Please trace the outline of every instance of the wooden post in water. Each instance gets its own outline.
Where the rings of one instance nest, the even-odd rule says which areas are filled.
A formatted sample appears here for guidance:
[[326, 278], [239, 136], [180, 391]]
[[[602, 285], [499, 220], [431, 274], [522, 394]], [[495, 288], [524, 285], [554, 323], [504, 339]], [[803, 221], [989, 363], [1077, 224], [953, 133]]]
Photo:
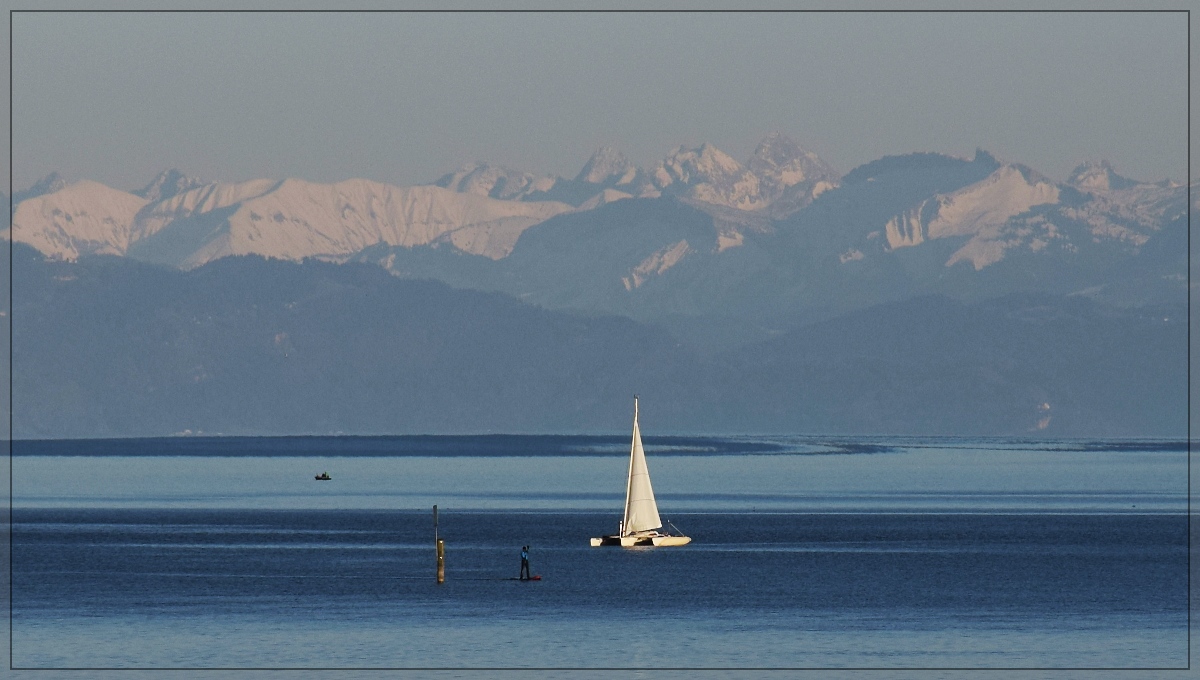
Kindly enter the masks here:
[[444, 583], [445, 578], [444, 571], [444, 542], [438, 538], [438, 514], [437, 505], [433, 505], [433, 514], [435, 534], [435, 541], [437, 560], [437, 569], [436, 573], [437, 583]]
[[437, 583], [444, 583], [445, 578], [444, 567], [444, 541], [439, 539], [436, 544], [437, 552]]

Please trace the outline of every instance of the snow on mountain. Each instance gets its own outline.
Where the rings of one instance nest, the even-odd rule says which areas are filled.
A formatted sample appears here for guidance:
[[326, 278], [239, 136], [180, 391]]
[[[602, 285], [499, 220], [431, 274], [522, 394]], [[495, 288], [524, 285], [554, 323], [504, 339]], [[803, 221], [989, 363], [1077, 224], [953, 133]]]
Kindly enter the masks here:
[[292, 261], [310, 257], [342, 259], [376, 243], [410, 247], [442, 239], [467, 252], [497, 259], [508, 254], [523, 229], [572, 208], [564, 203], [503, 201], [429, 186], [403, 188], [357, 179], [329, 185], [293, 179], [209, 184], [187, 190], [153, 204], [143, 198], [93, 182], [81, 182], [22, 203], [14, 217], [14, 238], [56, 258], [69, 259], [92, 253], [118, 254], [188, 268], [228, 255], [255, 254]]
[[759, 145], [745, 167], [759, 179], [761, 196], [773, 208], [772, 212], [782, 216], [805, 206], [821, 193], [838, 185], [839, 179], [838, 173], [814, 153], [804, 149], [795, 141], [783, 134], [777, 132], [768, 135]]
[[13, 192], [11, 204], [14, 206], [24, 200], [49, 193], [58, 191], [66, 187], [67, 183], [56, 170], [44, 177], [27, 189]]
[[505, 200], [520, 200], [536, 192], [549, 192], [557, 181], [554, 177], [540, 176], [489, 163], [476, 163], [467, 165], [436, 180], [433, 185], [457, 192]]
[[201, 179], [187, 176], [177, 169], [173, 168], [162, 172], [143, 188], [132, 193], [143, 198], [152, 203], [158, 202], [197, 187], [203, 186], [209, 183]]
[[[938, 241], [920, 251], [946, 267], [969, 262], [953, 274], [984, 269], [1012, 254], [1056, 252], [1055, 258], [1083, 257], [1094, 242], [1105, 253], [1135, 254], [1143, 245], [1157, 253], [1151, 238], [1186, 214], [1186, 188], [1171, 183], [1141, 184], [1117, 175], [1107, 163], [1086, 163], [1059, 185], [1020, 165], [1002, 164], [981, 150], [973, 160], [921, 153], [872, 161], [841, 178], [822, 160], [781, 134], [766, 137], [745, 166], [710, 145], [676, 149], [649, 174], [635, 168], [621, 153], [606, 147], [594, 154], [575, 179], [541, 178], [481, 163], [438, 180], [448, 186], [397, 187], [359, 179], [324, 185], [296, 179], [204, 184], [171, 169], [134, 194], [87, 181], [64, 187], [55, 175], [37, 185], [53, 190], [15, 205], [13, 238], [61, 260], [99, 252], [187, 268], [229, 255], [254, 254], [293, 261], [311, 257], [343, 262], [372, 247], [391, 248], [407, 270], [464, 285], [493, 286], [506, 277], [519, 281], [556, 260], [561, 277], [534, 277], [518, 294], [539, 290], [551, 301], [583, 268], [595, 265], [594, 280], [612, 288], [598, 294], [580, 289], [575, 299], [604, 301], [604, 310], [625, 313], [632, 297], [653, 298], [655, 314], [682, 300], [708, 310], [691, 289], [703, 281], [719, 294], [726, 280], [757, 281], [777, 276], [799, 291], [813, 290], [805, 276], [791, 268], [798, 258], [831, 263], [848, 282], [861, 271], [886, 272], [889, 253]], [[502, 261], [494, 267], [480, 258], [446, 257], [455, 250]], [[523, 237], [524, 231], [559, 214], [561, 218]], [[645, 200], [647, 189], [667, 195], [663, 200]], [[575, 228], [577, 240], [559, 233], [564, 224]], [[1059, 261], [1038, 256], [1048, 267]]]
[[727, 206], [743, 210], [757, 210], [766, 206], [767, 201], [762, 197], [759, 178], [734, 159], [710, 144], [706, 143], [695, 149], [679, 147], [658, 164], [650, 174], [654, 185], [664, 192], [713, 204]]
[[517, 216], [500, 218], [479, 223], [475, 223], [443, 233], [433, 240], [438, 243], [448, 243], [461, 251], [484, 256], [496, 260], [507, 256], [512, 250], [522, 232], [543, 219], [539, 217]]
[[134, 242], [153, 235], [172, 223], [232, 206], [248, 199], [262, 195], [278, 187], [280, 181], [267, 179], [258, 179], [237, 183], [214, 183], [203, 185], [170, 195], [155, 203], [149, 203], [138, 213], [134, 228]]
[[[263, 254], [282, 259], [297, 260], [308, 257], [343, 258], [375, 244], [409, 247], [430, 243], [450, 233], [465, 229], [462, 235], [446, 237], [466, 252], [497, 258], [507, 255], [522, 230], [571, 208], [562, 203], [502, 201], [431, 186], [401, 188], [360, 179], [349, 180], [330, 185], [289, 178], [272, 191], [241, 201], [225, 220], [228, 229], [219, 237], [226, 240], [229, 254]], [[185, 264], [193, 267], [203, 262], [190, 261]]]
[[4, 235], [14, 241], [29, 244], [48, 256], [58, 259], [73, 260], [82, 255], [95, 254], [124, 254], [129, 246], [136, 214], [147, 204], [144, 198], [91, 181], [84, 180], [61, 188], [56, 191], [28, 198], [18, 204], [13, 215], [11, 228]]
[[1068, 185], [1085, 192], [1106, 192], [1111, 190], [1128, 189], [1137, 185], [1138, 183], [1130, 179], [1118, 175], [1107, 161], [1089, 161], [1078, 166], [1073, 170], [1067, 181]]
[[[1002, 259], [1006, 250], [1020, 244], [1023, 240], [1005, 232], [1005, 226], [1009, 219], [1038, 205], [1058, 203], [1060, 189], [1052, 182], [1018, 166], [1004, 165], [981, 181], [949, 194], [939, 195], [888, 221], [884, 229], [889, 249], [917, 246], [927, 240], [958, 236], [969, 237], [968, 241], [945, 262], [947, 267], [962, 261], [969, 262], [979, 270]], [[1044, 241], [1024, 239], [1035, 249]]]
[[1067, 184], [1086, 193], [1089, 200], [1078, 206], [1063, 207], [1062, 213], [1065, 217], [1086, 223], [1094, 237], [1120, 240], [1136, 246], [1141, 246], [1166, 223], [1183, 216], [1186, 212], [1186, 188], [1169, 182], [1141, 183], [1118, 175], [1106, 161], [1086, 163], [1075, 168]]
[[669, 245], [662, 249], [648, 256], [630, 271], [628, 276], [622, 278], [622, 282], [627, 292], [639, 287], [650, 278], [661, 275], [678, 263], [693, 250], [686, 239]]
[[606, 188], [580, 205], [577, 209], [579, 211], [591, 210], [612, 202], [632, 197], [631, 194], [611, 188]]
[[1107, 162], [1087, 162], [1074, 170], [1066, 183], [1060, 186], [1020, 165], [1003, 165], [985, 179], [954, 192], [938, 195], [890, 219], [883, 230], [890, 250], [918, 245], [927, 240], [966, 236], [966, 242], [947, 259], [946, 266], [968, 261], [977, 271], [1002, 260], [1009, 251], [1020, 248], [1038, 252], [1055, 243], [1073, 252], [1086, 243], [1119, 243], [1135, 249], [1143, 245], [1165, 225], [1186, 215], [1186, 189], [1170, 182], [1151, 184], [1137, 182], [1116, 174]]
[[639, 172], [637, 167], [621, 152], [609, 146], [603, 146], [591, 156], [575, 179], [576, 182], [583, 182], [611, 187], [633, 185], [638, 176]]
[[649, 173], [654, 185], [663, 192], [715, 206], [727, 207], [747, 212], [763, 212], [772, 217], [780, 218], [800, 210], [822, 193], [839, 185], [840, 178], [837, 172], [814, 153], [804, 149], [792, 139], [780, 133], [772, 133], [762, 140], [745, 166], [708, 143], [696, 149], [680, 147], [670, 154]]
[[454, 191], [511, 200], [557, 200], [587, 209], [608, 203], [615, 196], [599, 194], [608, 189], [615, 189], [626, 195], [650, 198], [666, 193], [708, 206], [720, 206], [745, 211], [761, 211], [770, 206], [770, 217], [781, 217], [803, 208], [822, 192], [839, 185], [839, 175], [814, 153], [805, 150], [785, 135], [773, 133], [760, 143], [748, 165], [743, 165], [708, 142], [696, 148], [678, 147], [649, 171], [638, 168], [621, 152], [610, 146], [601, 147], [586, 162], [574, 180], [534, 175], [487, 163], [471, 164], [438, 179], [434, 184]]
[[606, 145], [592, 155], [575, 179], [544, 175], [536, 175], [485, 162], [469, 164], [436, 180], [433, 184], [453, 191], [505, 200], [536, 202], [559, 202], [578, 207], [586, 205], [594, 207], [616, 199], [615, 194], [605, 194], [606, 190], [615, 189], [625, 196], [636, 195], [644, 197], [658, 194], [643, 171], [634, 166], [622, 153]]

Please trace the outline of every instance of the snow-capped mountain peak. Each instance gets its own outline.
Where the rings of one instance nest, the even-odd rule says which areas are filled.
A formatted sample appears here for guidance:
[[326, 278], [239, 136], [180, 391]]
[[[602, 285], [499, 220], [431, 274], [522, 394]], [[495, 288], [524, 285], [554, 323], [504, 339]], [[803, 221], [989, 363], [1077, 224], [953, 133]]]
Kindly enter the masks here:
[[1019, 165], [1009, 164], [1000, 167], [984, 179], [948, 194], [939, 194], [905, 213], [894, 217], [886, 224], [884, 231], [890, 249], [915, 246], [929, 240], [951, 237], [966, 237], [966, 242], [946, 261], [946, 266], [968, 261], [977, 271], [1003, 259], [1007, 250], [1016, 247], [1024, 247], [1036, 240], [1044, 244], [1030, 246], [1034, 249], [1044, 247], [1045, 240], [1055, 236], [1057, 230], [1046, 226], [1047, 234], [1022, 233], [1018, 239], [1007, 229], [1009, 220], [1037, 206], [1058, 203], [1060, 193], [1057, 186], [1037, 173]]
[[771, 133], [760, 143], [748, 165], [744, 165], [707, 141], [697, 147], [679, 146], [648, 171], [636, 166], [622, 153], [611, 146], [603, 146], [591, 156], [573, 180], [535, 175], [488, 163], [469, 164], [438, 179], [434, 184], [453, 191], [509, 200], [564, 200], [580, 208], [606, 203], [610, 197], [598, 197], [601, 190], [615, 189], [629, 196], [654, 197], [666, 193], [708, 205], [732, 208], [743, 211], [761, 211], [767, 208], [770, 217], [783, 217], [804, 207], [823, 191], [839, 186], [840, 177], [836, 171], [814, 153], [806, 150], [783, 133]]
[[776, 131], [763, 139], [758, 146], [746, 166], [760, 181], [762, 197], [766, 202], [774, 205], [773, 212], [783, 215], [798, 210], [824, 191], [838, 185], [839, 179], [838, 173], [827, 163], [814, 153], [804, 149], [791, 138]]
[[1085, 162], [1074, 169], [1067, 181], [1068, 185], [1080, 190], [1088, 192], [1101, 192], [1131, 188], [1138, 183], [1116, 173], [1107, 160]]
[[[505, 201], [428, 186], [402, 188], [356, 178], [325, 185], [296, 179], [282, 180], [263, 179], [245, 182], [204, 184], [152, 203], [140, 196], [86, 180], [25, 201], [14, 210], [12, 238], [55, 258], [71, 260], [87, 254], [113, 254], [188, 268], [228, 255], [254, 254], [293, 261], [311, 257], [339, 260], [377, 244], [408, 247], [444, 241], [463, 252], [494, 258], [505, 257], [524, 229], [571, 209], [569, 205], [551, 201], [529, 202]], [[181, 182], [167, 181], [158, 186], [179, 187]]]
[[131, 240], [132, 226], [137, 212], [147, 204], [143, 198], [91, 181], [85, 180], [61, 187], [55, 191], [25, 199], [14, 209], [10, 234], [12, 241], [30, 244], [47, 255], [60, 259], [73, 260], [84, 254], [124, 254]]
[[658, 189], [708, 203], [727, 206], [743, 210], [756, 210], [766, 205], [761, 196], [758, 178], [740, 163], [711, 144], [705, 143], [697, 148], [679, 147], [658, 164], [652, 174], [652, 181]]
[[691, 149], [681, 146], [666, 157], [659, 167], [667, 174], [656, 173], [656, 178], [660, 178], [664, 187], [676, 181], [686, 184], [695, 184], [703, 182], [718, 182], [739, 177], [747, 170], [740, 163], [711, 144], [706, 142], [697, 148]]
[[637, 173], [637, 168], [624, 154], [610, 146], [603, 146], [592, 155], [576, 177], [574, 181], [614, 186], [626, 185], [632, 183]]

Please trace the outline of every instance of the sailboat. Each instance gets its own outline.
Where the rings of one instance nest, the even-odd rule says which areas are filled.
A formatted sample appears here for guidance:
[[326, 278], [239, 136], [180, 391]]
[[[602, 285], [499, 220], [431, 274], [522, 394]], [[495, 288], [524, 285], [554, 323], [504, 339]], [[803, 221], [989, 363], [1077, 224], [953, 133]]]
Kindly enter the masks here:
[[633, 431], [624, 515], [617, 534], [590, 539], [591, 547], [618, 545], [623, 547], [642, 546], [674, 546], [685, 545], [691, 541], [690, 537], [659, 532], [663, 525], [659, 515], [650, 479], [638, 423], [638, 402], [635, 394]]

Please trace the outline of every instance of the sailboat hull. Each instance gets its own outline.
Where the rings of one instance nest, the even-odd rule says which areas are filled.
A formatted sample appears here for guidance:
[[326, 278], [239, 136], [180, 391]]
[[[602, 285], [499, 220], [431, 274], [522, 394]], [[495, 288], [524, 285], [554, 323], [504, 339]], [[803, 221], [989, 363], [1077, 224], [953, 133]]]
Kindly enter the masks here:
[[590, 546], [595, 547], [610, 546], [633, 547], [665, 547], [685, 545], [691, 542], [691, 537], [660, 534], [656, 531], [625, 536], [613, 535], [590, 539]]
[[660, 547], [679, 546], [688, 544], [691, 540], [691, 537], [681, 536], [662, 536], [652, 538], [653, 546]]

